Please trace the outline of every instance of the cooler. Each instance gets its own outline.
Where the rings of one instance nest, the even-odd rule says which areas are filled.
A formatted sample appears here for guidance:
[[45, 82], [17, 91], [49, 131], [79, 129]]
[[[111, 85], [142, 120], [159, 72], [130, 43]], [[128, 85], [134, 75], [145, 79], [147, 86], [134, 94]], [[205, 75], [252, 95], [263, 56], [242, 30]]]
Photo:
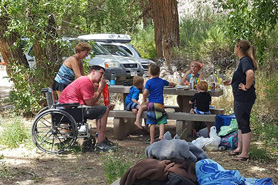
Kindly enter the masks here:
[[216, 118], [216, 128], [218, 133], [220, 131], [220, 127], [223, 126], [229, 126], [232, 119], [236, 119], [235, 115], [234, 114], [228, 115], [222, 115], [218, 114]]

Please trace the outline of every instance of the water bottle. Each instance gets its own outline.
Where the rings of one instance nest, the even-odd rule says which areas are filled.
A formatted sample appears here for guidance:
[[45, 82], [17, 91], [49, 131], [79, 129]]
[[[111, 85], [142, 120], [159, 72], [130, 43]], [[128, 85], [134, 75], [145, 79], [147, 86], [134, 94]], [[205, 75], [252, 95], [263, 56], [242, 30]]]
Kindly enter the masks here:
[[115, 73], [111, 73], [111, 76], [110, 85], [115, 85], [115, 80], [116, 76]]
[[195, 81], [194, 74], [191, 74], [190, 83], [190, 89], [194, 89], [195, 83]]

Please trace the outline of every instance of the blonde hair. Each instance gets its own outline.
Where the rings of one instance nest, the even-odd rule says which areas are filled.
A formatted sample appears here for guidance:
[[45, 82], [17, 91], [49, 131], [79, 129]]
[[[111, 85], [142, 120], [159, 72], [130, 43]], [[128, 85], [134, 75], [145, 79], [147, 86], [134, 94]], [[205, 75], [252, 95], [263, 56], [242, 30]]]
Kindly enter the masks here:
[[197, 83], [197, 88], [205, 92], [209, 91], [208, 90], [208, 83], [205, 81], [199, 81], [198, 85]]
[[254, 67], [255, 71], [257, 68], [257, 63], [255, 55], [255, 49], [248, 40], [238, 40], [236, 45], [239, 47], [240, 47], [240, 49], [243, 53], [243, 54], [247, 56], [252, 60]]
[[133, 80], [133, 84], [136, 88], [137, 87], [142, 84], [143, 85], [144, 84], [144, 80], [143, 77], [139, 76], [134, 76]]
[[75, 47], [75, 51], [76, 53], [80, 53], [81, 51], [85, 51], [85, 50], [89, 51], [92, 50], [92, 47], [89, 43], [85, 42], [82, 42], [78, 43]]

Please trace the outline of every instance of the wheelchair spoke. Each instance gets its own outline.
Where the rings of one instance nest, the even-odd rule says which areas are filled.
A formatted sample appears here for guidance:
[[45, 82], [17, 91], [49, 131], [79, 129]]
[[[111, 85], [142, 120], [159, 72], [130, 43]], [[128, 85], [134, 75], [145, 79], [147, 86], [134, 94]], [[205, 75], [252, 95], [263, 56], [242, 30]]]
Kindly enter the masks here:
[[50, 153], [61, 153], [72, 146], [75, 142], [77, 138], [77, 133], [76, 122], [70, 114], [63, 110], [52, 109], [48, 109], [39, 113], [36, 117], [33, 124], [32, 129], [32, 137], [33, 141], [38, 148], [43, 151]]
[[[42, 119], [44, 119], [44, 121], [43, 120], [40, 120], [41, 123], [46, 126], [46, 127], [51, 128], [51, 126], [52, 125], [50, 121], [43, 117]], [[48, 125], [47, 125], [47, 123], [45, 123], [45, 122], [48, 122]], [[50, 125], [49, 127], [48, 125]], [[45, 121], [45, 122], [44, 121]]]

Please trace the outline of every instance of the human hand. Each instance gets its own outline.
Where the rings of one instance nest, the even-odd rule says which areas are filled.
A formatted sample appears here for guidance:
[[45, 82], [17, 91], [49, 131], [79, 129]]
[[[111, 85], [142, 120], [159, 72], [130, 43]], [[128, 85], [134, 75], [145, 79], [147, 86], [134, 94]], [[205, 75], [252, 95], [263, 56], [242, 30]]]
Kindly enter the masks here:
[[227, 85], [231, 85], [231, 80], [225, 80], [224, 79], [223, 84], [227, 86]]
[[109, 110], [113, 110], [115, 106], [115, 104], [110, 104], [107, 106]]
[[239, 85], [239, 89], [244, 90], [242, 91], [247, 91], [246, 86], [245, 84], [241, 83]]
[[192, 108], [191, 107], [190, 114], [194, 114], [194, 109]]
[[98, 89], [99, 85], [98, 83], [94, 83], [93, 85], [96, 89], [97, 87]]
[[106, 84], [106, 82], [104, 76], [101, 77], [103, 78], [101, 78], [99, 83], [98, 84], [98, 88], [102, 91], [104, 88]]

